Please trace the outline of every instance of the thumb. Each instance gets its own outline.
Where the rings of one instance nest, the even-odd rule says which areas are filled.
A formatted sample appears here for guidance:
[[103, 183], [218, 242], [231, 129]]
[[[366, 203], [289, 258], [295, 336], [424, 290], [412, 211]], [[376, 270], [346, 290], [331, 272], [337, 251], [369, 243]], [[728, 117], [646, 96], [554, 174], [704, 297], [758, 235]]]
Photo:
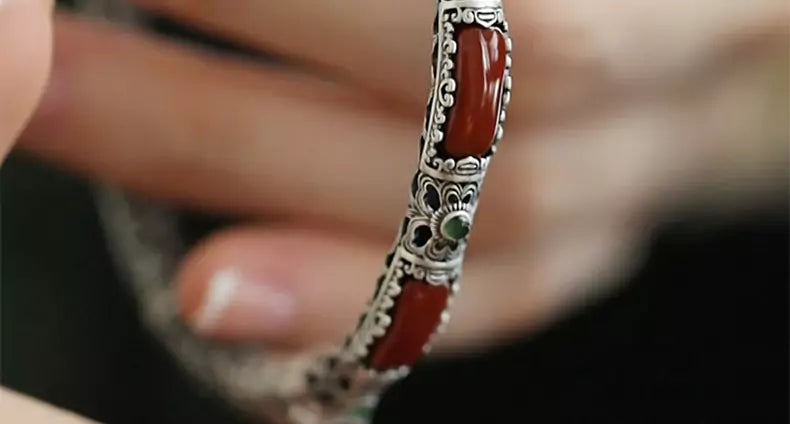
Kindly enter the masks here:
[[285, 348], [304, 348], [315, 344], [338, 343], [357, 320], [374, 288], [387, 246], [326, 231], [288, 227], [268, 228], [251, 225], [226, 230], [211, 237], [191, 252], [182, 265], [177, 280], [181, 313], [186, 322], [201, 336], [229, 341], [254, 340]]
[[52, 49], [52, 0], [0, 0], [0, 159], [4, 158], [18, 135], [31, 115], [44, 89], [49, 72]]

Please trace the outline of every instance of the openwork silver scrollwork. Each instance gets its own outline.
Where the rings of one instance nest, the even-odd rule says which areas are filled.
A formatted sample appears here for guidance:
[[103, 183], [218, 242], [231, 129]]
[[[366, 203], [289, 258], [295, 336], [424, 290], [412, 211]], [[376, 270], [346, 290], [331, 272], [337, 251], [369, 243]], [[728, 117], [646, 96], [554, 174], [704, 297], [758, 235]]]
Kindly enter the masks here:
[[[432, 83], [424, 124], [418, 170], [414, 178], [410, 200], [404, 221], [387, 260], [375, 294], [357, 329], [348, 339], [344, 347], [334, 355], [334, 367], [320, 367], [313, 376], [320, 384], [312, 385], [319, 391], [313, 393], [313, 397], [319, 397], [327, 391], [336, 399], [360, 387], [370, 389], [370, 381], [389, 381], [404, 375], [409, 371], [406, 367], [383, 372], [368, 370], [363, 364], [377, 338], [384, 336], [392, 322], [390, 314], [403, 288], [401, 284], [404, 278], [411, 278], [433, 285], [449, 287], [454, 295], [457, 291], [468, 234], [473, 224], [482, 182], [497, 144], [503, 135], [503, 126], [510, 97], [511, 42], [500, 0], [439, 0], [433, 40]], [[459, 87], [454, 75], [458, 44], [454, 38], [460, 25], [475, 25], [501, 32], [505, 38], [507, 50], [504, 82], [495, 139], [489, 153], [480, 157], [449, 158], [441, 156], [440, 147], [444, 139], [449, 114], [456, 103], [455, 97]], [[360, 371], [370, 378], [355, 381], [355, 386], [341, 388], [337, 383]], [[446, 310], [442, 315], [439, 333], [450, 316]]]
[[[458, 182], [479, 181], [484, 179], [491, 157], [469, 157], [459, 160], [437, 157], [439, 152], [437, 146], [444, 140], [445, 134], [444, 128], [448, 118], [448, 111], [455, 103], [455, 94], [457, 90], [457, 82], [453, 76], [455, 65], [454, 57], [457, 52], [458, 46], [455, 40], [456, 27], [460, 24], [473, 24], [502, 31], [506, 40], [507, 47], [505, 87], [503, 91], [499, 126], [495, 137], [497, 143], [504, 135], [503, 126], [506, 116], [505, 112], [510, 102], [512, 81], [510, 73], [512, 42], [509, 37], [507, 24], [500, 1], [474, 0], [450, 0], [440, 1], [437, 23], [437, 33], [434, 39], [434, 86], [430, 98], [429, 111], [427, 115], [423, 134], [424, 148], [421, 156], [420, 171], [441, 179]], [[496, 150], [496, 142], [492, 150]]]
[[[252, 409], [265, 405], [266, 413], [279, 422], [290, 424], [363, 424], [367, 420], [362, 416], [375, 405], [378, 392], [392, 381], [403, 376], [409, 371], [406, 366], [377, 372], [364, 363], [378, 339], [385, 336], [393, 324], [393, 311], [407, 288], [403, 282], [410, 278], [431, 289], [448, 289], [451, 294], [434, 337], [439, 334], [449, 319], [449, 308], [458, 289], [468, 234], [472, 227], [483, 181], [498, 141], [503, 137], [503, 124], [511, 95], [511, 42], [501, 0], [437, 0], [437, 13], [432, 41], [431, 82], [421, 140], [420, 154], [409, 204], [390, 252], [386, 259], [373, 297], [355, 330], [343, 345], [317, 349], [300, 355], [280, 355], [269, 352], [247, 352], [262, 363], [257, 373], [244, 372], [246, 378], [233, 378], [233, 384], [252, 382], [257, 392]], [[456, 104], [460, 87], [455, 75], [459, 45], [456, 39], [461, 29], [468, 26], [476, 26], [500, 32], [505, 37], [507, 55], [498, 125], [493, 146], [482, 156], [446, 158], [442, 152], [449, 118]], [[170, 241], [170, 237], [144, 237], [135, 230], [137, 224], [150, 228], [141, 211], [126, 205], [127, 197], [109, 195], [101, 208], [115, 219], [109, 227], [110, 236], [118, 240], [119, 254], [125, 258], [136, 257], [136, 262], [128, 259], [137, 279], [154, 280], [160, 275], [164, 288], [175, 259], [165, 261], [159, 254]], [[182, 348], [185, 343], [173, 343], [172, 349]], [[166, 319], [176, 322], [175, 316], [165, 315]], [[157, 272], [148, 271], [154, 264]], [[424, 348], [426, 353], [430, 348], [429, 342]]]

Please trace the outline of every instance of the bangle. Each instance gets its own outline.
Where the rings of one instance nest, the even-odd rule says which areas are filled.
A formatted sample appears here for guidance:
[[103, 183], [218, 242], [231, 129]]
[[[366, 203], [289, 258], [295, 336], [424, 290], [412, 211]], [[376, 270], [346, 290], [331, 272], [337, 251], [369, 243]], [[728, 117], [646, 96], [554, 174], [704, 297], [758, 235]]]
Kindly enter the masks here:
[[357, 327], [343, 345], [298, 355], [277, 355], [259, 348], [230, 350], [209, 345], [183, 329], [173, 308], [170, 281], [176, 264], [186, 247], [175, 229], [175, 217], [168, 211], [110, 188], [97, 191], [98, 206], [113, 255], [130, 282], [141, 307], [141, 315], [172, 353], [183, 360], [185, 368], [219, 393], [241, 402], [246, 411], [269, 417], [276, 424], [366, 424], [382, 390], [408, 373], [411, 366], [423, 356], [449, 319], [449, 309], [458, 290], [464, 255], [487, 168], [503, 135], [503, 126], [511, 89], [511, 42], [501, 0], [438, 0], [434, 25], [431, 86], [419, 151], [419, 161], [412, 183], [407, 210], [370, 302]]
[[408, 373], [410, 367], [429, 349], [431, 340], [448, 321], [452, 297], [458, 292], [464, 254], [486, 171], [501, 138], [511, 87], [511, 42], [501, 0], [438, 0], [434, 30], [432, 64], [432, 83], [420, 146], [418, 166], [411, 185], [410, 202], [392, 249], [387, 257], [373, 297], [356, 330], [339, 350], [318, 360], [306, 374], [306, 397], [290, 407], [295, 422], [321, 422], [336, 413], [365, 407], [365, 399]]

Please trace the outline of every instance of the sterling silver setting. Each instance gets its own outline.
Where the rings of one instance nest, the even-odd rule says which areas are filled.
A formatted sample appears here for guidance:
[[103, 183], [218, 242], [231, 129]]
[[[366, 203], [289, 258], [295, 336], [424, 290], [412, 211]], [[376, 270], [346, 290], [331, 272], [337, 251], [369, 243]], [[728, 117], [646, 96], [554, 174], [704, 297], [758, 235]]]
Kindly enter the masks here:
[[[374, 393], [393, 381], [406, 376], [410, 370], [406, 367], [379, 372], [367, 368], [363, 362], [375, 340], [385, 335], [392, 321], [389, 313], [402, 289], [400, 281], [409, 276], [432, 285], [442, 285], [450, 288], [452, 294], [434, 337], [440, 333], [449, 320], [452, 297], [458, 293], [464, 254], [467, 244], [467, 233], [459, 238], [452, 237], [445, 229], [447, 223], [454, 218], [458, 219], [468, 228], [472, 227], [483, 180], [497, 145], [504, 135], [504, 123], [511, 94], [512, 80], [510, 73], [512, 44], [501, 0], [438, 0], [433, 40], [432, 82], [422, 136], [418, 169], [413, 180], [409, 206], [395, 242], [386, 262], [374, 296], [357, 329], [338, 352], [330, 355], [308, 374], [313, 384], [309, 385], [310, 397], [324, 411], [348, 406], [348, 401], [360, 393]], [[449, 111], [454, 105], [458, 83], [454, 78], [455, 57], [458, 47], [454, 37], [459, 24], [475, 24], [503, 32], [506, 45], [506, 62], [504, 84], [495, 139], [490, 153], [481, 158], [469, 157], [458, 160], [440, 157], [438, 146], [444, 138]], [[430, 344], [424, 347], [425, 354], [430, 351]]]
[[[139, 296], [153, 299], [143, 311], [144, 318], [163, 327], [162, 341], [174, 352], [190, 347], [211, 353], [190, 362], [186, 367], [196, 369], [210, 362], [244, 361], [248, 367], [218, 384], [225, 392], [236, 385], [245, 386], [247, 410], [264, 416], [279, 424], [365, 424], [385, 387], [410, 373], [407, 366], [377, 372], [366, 365], [365, 360], [376, 340], [384, 336], [392, 323], [391, 311], [403, 289], [401, 281], [408, 276], [430, 285], [449, 288], [450, 298], [431, 341], [440, 334], [449, 320], [453, 297], [458, 294], [468, 234], [472, 228], [483, 181], [491, 160], [504, 133], [503, 127], [511, 94], [512, 79], [510, 75], [512, 45], [501, 0], [437, 0], [431, 63], [431, 84], [420, 141], [419, 156], [406, 211], [391, 250], [386, 258], [372, 298], [357, 327], [342, 345], [322, 347], [298, 356], [282, 356], [260, 351], [259, 347], [229, 352], [210, 346], [181, 330], [176, 315], [166, 307], [173, 302], [167, 283], [172, 276], [177, 259], [187, 248], [176, 241], [173, 247], [172, 217], [151, 204], [141, 204], [127, 194], [111, 189], [99, 190], [98, 198], [108, 237], [118, 260], [141, 289]], [[455, 58], [458, 48], [455, 38], [459, 25], [475, 25], [501, 31], [506, 43], [505, 74], [495, 140], [488, 154], [481, 157], [444, 158], [440, 152], [448, 118], [456, 100]], [[430, 352], [430, 342], [422, 351]]]

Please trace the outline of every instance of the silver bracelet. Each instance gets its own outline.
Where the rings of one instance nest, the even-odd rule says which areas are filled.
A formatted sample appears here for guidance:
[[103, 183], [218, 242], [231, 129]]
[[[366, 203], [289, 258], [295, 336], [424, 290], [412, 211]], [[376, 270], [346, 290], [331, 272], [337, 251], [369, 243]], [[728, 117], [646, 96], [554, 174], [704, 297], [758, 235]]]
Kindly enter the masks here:
[[386, 259], [372, 298], [357, 327], [342, 346], [317, 349], [300, 356], [277, 356], [245, 349], [219, 351], [185, 333], [177, 317], [169, 284], [176, 264], [186, 248], [175, 233], [173, 218], [167, 211], [111, 189], [100, 190], [98, 200], [110, 244], [118, 263], [132, 282], [142, 306], [142, 314], [163, 340], [196, 374], [223, 361], [243, 362], [247, 367], [236, 366], [233, 373], [220, 377], [210, 376], [219, 391], [234, 393], [236, 386], [244, 387], [246, 408], [284, 424], [366, 424], [382, 390], [395, 381], [406, 376], [411, 366], [429, 351], [430, 344], [448, 321], [452, 298], [458, 293], [463, 259], [486, 171], [501, 139], [511, 88], [511, 42], [501, 0], [438, 0], [434, 25], [431, 87], [420, 145], [418, 165], [412, 183], [410, 200], [394, 244]]

